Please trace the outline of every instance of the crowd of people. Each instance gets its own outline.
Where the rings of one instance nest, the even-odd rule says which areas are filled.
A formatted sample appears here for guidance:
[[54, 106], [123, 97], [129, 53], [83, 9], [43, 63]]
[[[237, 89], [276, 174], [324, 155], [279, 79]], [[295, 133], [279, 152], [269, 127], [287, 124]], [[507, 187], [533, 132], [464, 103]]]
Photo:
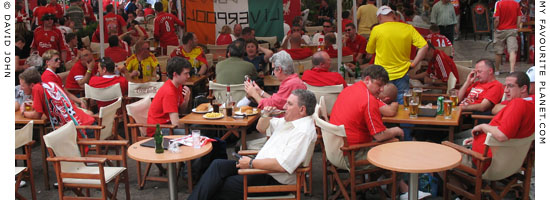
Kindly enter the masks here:
[[[178, 27], [184, 27], [185, 22], [166, 10], [167, 5], [157, 1], [154, 5], [137, 3], [133, 0], [118, 6], [118, 12], [112, 4], [104, 5], [103, 30], [98, 27], [91, 31], [91, 42], [99, 42], [102, 32], [109, 45], [105, 50], [105, 57], [96, 60], [90, 48], [85, 46], [81, 36], [88, 27], [93, 27], [97, 20], [90, 3], [82, 0], [70, 0], [70, 6], [63, 10], [56, 0], [52, 0], [47, 4], [41, 0], [30, 17], [22, 8], [21, 1], [17, 1], [16, 52], [16, 111], [20, 110], [24, 117], [36, 119], [46, 116], [57, 126], [72, 122], [82, 125], [97, 124], [90, 107], [74, 90], [83, 90], [85, 84], [99, 88], [119, 84], [124, 95], [128, 93], [128, 81], [160, 81], [166, 76], [163, 86], [157, 91], [147, 115], [147, 123], [176, 125], [175, 134], [186, 134], [179, 124], [179, 115], [187, 112], [193, 93], [184, 83], [193, 75], [213, 75], [219, 84], [244, 84], [246, 104], [252, 104], [265, 111], [286, 110], [281, 118], [262, 115], [257, 124], [257, 131], [271, 136], [255, 158], [243, 157], [239, 161], [213, 160], [188, 199], [242, 199], [242, 176], [237, 174], [237, 169], [250, 168], [272, 170], [280, 173], [255, 176], [248, 184], [288, 184], [297, 182], [294, 171], [305, 159], [308, 145], [316, 141], [315, 125], [311, 116], [317, 103], [314, 94], [307, 90], [306, 84], [317, 87], [339, 85], [344, 88], [336, 100], [330, 116], [330, 123], [345, 126], [347, 143], [351, 145], [392, 139], [411, 140], [407, 133], [400, 127], [387, 127], [382, 121], [382, 116], [395, 116], [399, 105], [404, 103], [403, 94], [411, 87], [410, 82], [414, 79], [426, 85], [446, 85], [452, 75], [459, 81], [459, 73], [453, 60], [454, 48], [449, 56], [438, 47], [453, 46], [459, 18], [455, 12], [455, 5], [448, 0], [442, 0], [434, 4], [429, 21], [432, 25], [429, 34], [423, 35], [413, 26], [404, 22], [418, 20], [409, 10], [401, 12], [389, 6], [376, 7], [374, 0], [369, 0], [357, 10], [357, 26], [348, 19], [353, 12], [344, 13], [343, 35], [337, 35], [333, 11], [326, 0], [321, 1], [317, 21], [323, 30], [314, 34], [306, 34], [303, 18], [295, 17], [289, 30], [276, 48], [263, 48], [255, 38], [255, 29], [238, 24], [223, 27], [216, 39], [216, 45], [227, 45], [226, 58], [213, 66], [206, 58], [207, 50], [200, 45], [196, 33], [186, 32], [178, 36]], [[477, 61], [458, 91], [459, 105], [462, 110], [496, 115], [489, 123], [475, 126], [470, 133], [477, 133], [463, 143], [471, 144], [474, 151], [482, 153], [486, 133], [491, 132], [498, 141], [528, 137], [534, 132], [534, 96], [533, 92], [534, 70], [527, 73], [514, 71], [517, 47], [515, 39], [521, 16], [521, 6], [513, 0], [503, 0], [496, 4], [495, 20], [496, 62], [486, 59]], [[337, 57], [337, 40], [343, 43], [343, 56], [353, 56], [353, 61], [346, 64], [345, 75], [330, 71], [331, 60]], [[501, 57], [505, 46], [510, 54], [511, 73], [506, 77], [504, 85], [497, 80]], [[260, 80], [269, 73], [280, 82], [278, 90], [272, 94], [263, 87]], [[311, 58], [313, 68], [300, 73], [295, 70], [294, 61]], [[165, 74], [161, 73], [158, 55], [166, 55], [172, 57], [167, 61]], [[401, 200], [408, 197], [408, 185], [400, 179]], [[360, 75], [355, 83], [348, 85], [344, 77], [352, 74], [347, 71]], [[356, 159], [365, 159], [368, 148], [354, 154]], [[30, 112], [22, 106], [30, 100], [33, 108]], [[154, 24], [152, 31], [144, 29], [144, 23]], [[178, 46], [172, 52], [163, 52], [169, 46]], [[95, 137], [91, 131], [78, 137]], [[97, 102], [98, 107], [106, 106], [111, 102]], [[152, 136], [155, 129], [149, 128], [146, 135]], [[318, 51], [314, 51], [308, 46], [319, 46]], [[430, 193], [420, 192], [421, 199]], [[514, 110], [526, 111], [518, 115]]]

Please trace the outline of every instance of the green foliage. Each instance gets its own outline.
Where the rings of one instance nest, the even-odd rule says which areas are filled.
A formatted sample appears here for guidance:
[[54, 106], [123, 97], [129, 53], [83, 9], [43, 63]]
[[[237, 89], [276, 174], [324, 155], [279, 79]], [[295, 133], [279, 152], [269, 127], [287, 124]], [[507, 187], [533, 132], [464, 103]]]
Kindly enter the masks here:
[[83, 29], [77, 32], [77, 34], [78, 38], [82, 38], [87, 36], [91, 39], [93, 34], [95, 31], [98, 25], [98, 22], [94, 22], [90, 24], [89, 24]]

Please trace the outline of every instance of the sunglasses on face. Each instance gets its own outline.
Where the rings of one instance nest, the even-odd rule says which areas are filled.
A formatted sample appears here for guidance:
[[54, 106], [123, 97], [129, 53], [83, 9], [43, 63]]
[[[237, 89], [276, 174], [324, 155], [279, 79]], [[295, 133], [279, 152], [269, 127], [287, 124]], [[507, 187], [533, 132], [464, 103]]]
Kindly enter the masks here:
[[56, 58], [52, 61], [56, 62], [60, 62], [61, 61], [60, 58]]
[[331, 26], [322, 26], [325, 28], [331, 28]]
[[346, 32], [351, 32], [353, 30], [351, 29], [345, 29]]

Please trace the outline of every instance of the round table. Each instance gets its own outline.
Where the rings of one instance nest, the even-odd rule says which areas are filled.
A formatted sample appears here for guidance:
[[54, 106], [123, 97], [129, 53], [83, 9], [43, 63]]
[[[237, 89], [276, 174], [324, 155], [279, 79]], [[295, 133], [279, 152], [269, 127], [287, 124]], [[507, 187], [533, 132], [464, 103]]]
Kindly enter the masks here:
[[427, 142], [409, 141], [407, 142], [395, 142], [379, 145], [369, 150], [367, 157], [368, 161], [378, 167], [393, 171], [410, 173], [409, 188], [409, 199], [418, 200], [418, 173], [427, 173], [443, 171], [454, 168], [460, 164], [462, 158], [460, 153], [454, 149], [440, 144]]
[[[180, 146], [180, 152], [176, 153], [173, 153], [167, 150], [164, 151], [164, 153], [160, 154], [155, 153], [155, 148], [148, 147], [144, 147], [139, 145], [149, 140], [142, 140], [131, 145], [128, 149], [128, 156], [136, 161], [152, 163], [168, 163], [168, 179], [170, 195], [170, 199], [177, 199], [176, 170], [176, 163], [186, 161], [188, 168], [188, 189], [190, 193], [192, 189], [192, 178], [190, 164], [190, 160], [196, 159], [201, 157], [209, 153], [212, 149], [212, 144], [208, 143], [200, 148], [196, 149], [192, 147], [186, 146]], [[164, 137], [172, 139], [179, 138], [183, 136], [165, 136]]]

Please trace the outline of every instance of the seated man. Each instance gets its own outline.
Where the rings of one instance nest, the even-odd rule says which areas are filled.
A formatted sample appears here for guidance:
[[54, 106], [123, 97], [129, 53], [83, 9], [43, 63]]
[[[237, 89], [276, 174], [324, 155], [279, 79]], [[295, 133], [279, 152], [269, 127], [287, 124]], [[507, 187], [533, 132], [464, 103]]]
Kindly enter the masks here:
[[[337, 58], [338, 56], [338, 52], [336, 48], [336, 35], [333, 33], [329, 33], [325, 35], [325, 46], [324, 51], [327, 52], [331, 59], [332, 58]], [[353, 53], [348, 47], [344, 46], [343, 48], [342, 46], [342, 56], [346, 56], [353, 55]]]
[[[166, 124], [179, 125], [179, 113], [184, 113], [188, 107], [189, 100], [191, 97], [191, 92], [188, 87], [183, 85], [190, 76], [191, 64], [186, 59], [179, 57], [175, 57], [168, 60], [166, 69], [168, 78], [156, 94], [149, 109], [147, 120], [147, 124]], [[186, 133], [183, 127], [178, 127], [182, 129], [175, 129], [173, 134], [182, 135]], [[147, 136], [150, 137], [154, 134], [156, 128], [147, 128]], [[162, 129], [163, 134], [168, 134], [169, 129]]]
[[278, 109], [282, 109], [287, 99], [291, 92], [297, 89], [302, 89], [306, 90], [307, 88], [303, 82], [295, 72], [294, 73], [293, 61], [291, 57], [288, 53], [284, 51], [279, 52], [274, 54], [271, 58], [273, 68], [273, 72], [275, 76], [280, 82], [279, 90], [275, 94], [271, 95], [268, 94], [258, 86], [255, 82], [250, 83], [245, 81], [245, 90], [248, 97], [254, 100], [258, 103], [258, 108], [262, 109], [266, 106], [276, 107]]
[[301, 60], [310, 57], [313, 53], [310, 48], [302, 48], [301, 45], [301, 36], [299, 32], [295, 32], [290, 35], [290, 48], [288, 49], [287, 50], [285, 46], [282, 46], [282, 51], [286, 51], [291, 56], [293, 60]]
[[183, 45], [174, 50], [170, 55], [172, 57], [178, 56], [182, 57], [186, 59], [191, 63], [192, 69], [192, 74], [204, 75], [208, 68], [208, 64], [204, 52], [202, 48], [198, 46], [198, 39], [196, 35], [192, 32], [188, 32], [182, 37], [182, 41]]
[[315, 33], [311, 42], [312, 46], [313, 45], [321, 46], [324, 45], [325, 37], [326, 34], [335, 32], [334, 31], [334, 29], [332, 21], [328, 20], [327, 20], [323, 22], [323, 29], [321, 32]]
[[66, 78], [65, 85], [66, 88], [75, 89], [83, 89], [85, 83], [88, 83], [91, 77], [97, 75], [97, 67], [93, 56], [91, 52], [86, 49], [82, 49], [79, 53], [79, 61], [74, 64]]
[[154, 54], [150, 52], [149, 47], [149, 42], [142, 41], [138, 41], [135, 46], [135, 53], [126, 60], [126, 68], [122, 68], [121, 74], [123, 74], [129, 80], [152, 81], [158, 80], [161, 77], [158, 77], [156, 68], [160, 66]]
[[222, 84], [242, 84], [244, 81], [244, 76], [246, 75], [250, 76], [252, 80], [255, 80], [257, 76], [257, 72], [256, 69], [252, 63], [244, 60], [242, 58], [245, 54], [245, 43], [240, 40], [232, 42], [228, 47], [228, 50], [227, 54], [228, 58], [216, 64], [216, 82]]
[[334, 72], [329, 72], [330, 64], [330, 58], [328, 54], [323, 51], [319, 51], [314, 54], [312, 60], [314, 66], [311, 70], [307, 70], [303, 73], [302, 80], [306, 83], [313, 86], [326, 86], [343, 84], [344, 88], [348, 86], [341, 74]]
[[397, 114], [399, 105], [396, 101], [397, 97], [397, 88], [394, 84], [390, 83], [387, 83], [384, 87], [383, 91], [378, 95], [380, 112], [382, 116], [391, 117], [395, 116]]
[[[528, 100], [534, 100], [535, 97], [534, 94], [529, 94], [530, 88], [532, 87], [529, 83], [529, 79], [528, 75], [526, 76], [522, 76], [526, 73], [517, 71], [511, 73], [506, 77], [505, 82], [504, 94], [505, 100], [498, 104], [494, 106], [491, 112], [494, 115], [498, 114], [512, 99], [514, 96], [518, 96], [518, 94], [513, 94], [518, 92], [522, 93], [519, 96]], [[515, 90], [516, 87], [519, 87], [519, 90]], [[523, 92], [527, 92], [525, 96]], [[523, 91], [525, 88], [527, 91]]]
[[308, 45], [312, 42], [311, 41], [310, 37], [306, 34], [304, 34], [302, 27], [300, 24], [293, 24], [291, 30], [291, 32], [287, 33], [283, 39], [281, 46], [283, 49], [289, 49], [291, 48], [289, 40], [291, 34], [296, 32], [300, 34], [301, 36], [301, 40], [300, 44], [303, 45]]
[[[507, 96], [510, 100], [508, 104], [493, 118], [489, 124], [482, 124], [475, 126], [472, 130], [473, 137], [465, 140], [463, 143], [467, 145], [472, 144], [472, 150], [482, 154], [484, 153], [486, 134], [490, 132], [497, 141], [503, 142], [512, 139], [530, 137], [535, 131], [535, 99], [528, 96], [529, 86], [527, 82], [528, 78], [526, 74], [522, 72], [509, 74], [511, 75], [506, 78], [506, 86]], [[490, 148], [488, 152], [488, 157], [493, 157]], [[484, 167], [487, 169], [488, 165]]]
[[423, 60], [428, 62], [428, 66], [427, 71], [414, 75], [417, 77], [424, 77], [424, 83], [433, 84], [446, 84], [451, 72], [456, 78], [458, 85], [459, 75], [456, 65], [453, 60], [447, 55], [442, 51], [438, 50], [428, 41], [428, 47], [429, 45], [428, 51], [425, 56]]
[[116, 63], [124, 61], [130, 56], [127, 50], [123, 48], [119, 45], [119, 40], [118, 36], [114, 35], [112, 35], [108, 37], [109, 47], [105, 49], [105, 57], [108, 57], [112, 59], [112, 61]]
[[[90, 79], [89, 84], [91, 87], [98, 88], [105, 88], [115, 84], [119, 83], [121, 91], [123, 96], [127, 96], [128, 90], [128, 81], [123, 77], [115, 74], [115, 64], [109, 57], [105, 57], [100, 60], [99, 70], [99, 76], [94, 76]], [[98, 108], [109, 105], [115, 101], [115, 100], [108, 102], [97, 101]]]
[[[95, 119], [77, 107], [75, 103], [68, 98], [64, 90], [55, 82], [42, 82], [41, 77], [37, 70], [33, 69], [28, 69], [19, 75], [19, 77], [21, 88], [24, 91], [25, 95], [32, 95], [32, 111], [28, 111], [22, 110], [21, 112], [24, 117], [32, 119], [41, 119], [44, 114], [51, 122], [54, 126], [60, 126], [72, 121], [77, 125], [90, 125], [95, 124]], [[78, 138], [94, 137], [94, 133], [93, 130], [87, 130], [85, 135], [78, 134]]]
[[[297, 181], [294, 172], [301, 164], [306, 157], [307, 151], [309, 146], [316, 141], [316, 135], [314, 122], [311, 116], [314, 112], [316, 102], [315, 95], [309, 91], [297, 89], [289, 96], [284, 106], [286, 112], [283, 118], [274, 118], [261, 116], [256, 127], [259, 132], [272, 135], [254, 159], [244, 156], [239, 160], [237, 164], [232, 160], [223, 160], [219, 159], [214, 161], [202, 176], [188, 199], [191, 200], [214, 199], [243, 199], [243, 176], [238, 175], [238, 169], [259, 169], [276, 171], [280, 173], [261, 174], [248, 176], [248, 185], [270, 185], [293, 184]], [[268, 106], [263, 110], [268, 113], [276, 108]]]
[[494, 72], [494, 65], [492, 61], [483, 59], [476, 62], [475, 68], [468, 76], [466, 81], [459, 90], [458, 97], [462, 111], [471, 111], [486, 112], [491, 110], [495, 104], [499, 103], [503, 94], [503, 85], [499, 81], [495, 79]]
[[454, 49], [453, 45], [449, 39], [445, 36], [440, 34], [439, 26], [435, 24], [432, 24], [430, 27], [430, 35], [429, 33], [426, 37], [426, 40], [432, 44], [433, 44], [434, 47], [443, 47], [450, 46], [452, 50], [450, 51], [452, 52], [451, 55], [447, 55], [451, 57], [451, 58], [454, 57]]
[[356, 62], [360, 62], [360, 64], [365, 63], [364, 59], [366, 54], [366, 49], [367, 39], [357, 33], [356, 29], [355, 24], [351, 23], [349, 23], [345, 25], [344, 39], [344, 43], [345, 47], [349, 48], [353, 53], [353, 61]]

